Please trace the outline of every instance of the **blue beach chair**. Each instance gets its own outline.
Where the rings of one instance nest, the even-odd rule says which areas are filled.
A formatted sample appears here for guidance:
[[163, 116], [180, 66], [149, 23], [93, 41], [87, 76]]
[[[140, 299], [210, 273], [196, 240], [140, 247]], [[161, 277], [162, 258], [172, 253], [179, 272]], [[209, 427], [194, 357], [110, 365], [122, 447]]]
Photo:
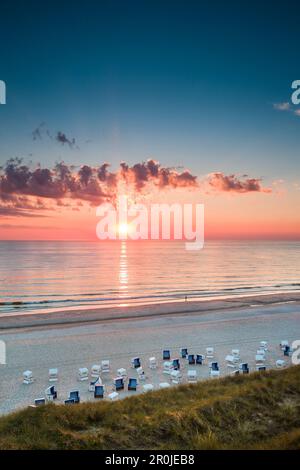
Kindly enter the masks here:
[[131, 391], [136, 391], [137, 387], [137, 379], [135, 378], [129, 378], [128, 386], [128, 390]]
[[170, 360], [171, 357], [170, 350], [163, 350], [163, 360], [166, 361]]

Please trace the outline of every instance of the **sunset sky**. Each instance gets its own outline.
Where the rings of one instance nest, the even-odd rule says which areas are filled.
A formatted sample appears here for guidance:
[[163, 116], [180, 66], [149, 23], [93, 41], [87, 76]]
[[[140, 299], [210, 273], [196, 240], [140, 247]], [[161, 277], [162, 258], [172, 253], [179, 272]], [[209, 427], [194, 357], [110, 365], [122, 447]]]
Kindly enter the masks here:
[[249, 238], [300, 239], [300, 108], [291, 103], [291, 83], [299, 77], [299, 9], [295, 12], [295, 2], [272, 2], [272, 6], [258, 2], [214, 2], [210, 5], [203, 2], [156, 1], [72, 1], [69, 6], [53, 0], [40, 11], [38, 1], [4, 2], [1, 6], [0, 53], [0, 77], [7, 85], [7, 103], [0, 108], [0, 239], [96, 239], [96, 205], [126, 192], [141, 202], [192, 202], [205, 204], [205, 233], [207, 238]]

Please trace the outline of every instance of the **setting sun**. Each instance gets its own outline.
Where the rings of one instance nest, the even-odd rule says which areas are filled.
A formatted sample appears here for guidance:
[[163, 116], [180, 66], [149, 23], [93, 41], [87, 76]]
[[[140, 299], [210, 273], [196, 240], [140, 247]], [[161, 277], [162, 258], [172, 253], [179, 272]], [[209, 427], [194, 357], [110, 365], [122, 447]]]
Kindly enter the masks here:
[[118, 225], [118, 229], [119, 235], [127, 236], [126, 235], [128, 234], [129, 230], [129, 225], [126, 223], [122, 223]]

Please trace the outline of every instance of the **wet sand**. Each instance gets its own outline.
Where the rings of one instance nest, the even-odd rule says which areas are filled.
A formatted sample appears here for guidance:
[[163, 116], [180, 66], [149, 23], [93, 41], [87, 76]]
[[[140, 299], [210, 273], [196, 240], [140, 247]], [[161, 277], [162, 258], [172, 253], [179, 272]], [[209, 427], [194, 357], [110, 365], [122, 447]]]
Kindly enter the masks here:
[[178, 301], [162, 303], [133, 305], [135, 306], [122, 305], [111, 307], [79, 307], [67, 310], [61, 310], [57, 309], [32, 312], [27, 312], [21, 308], [16, 308], [16, 311], [8, 314], [0, 314], [0, 330], [16, 328], [40, 327], [54, 325], [65, 325], [77, 323], [100, 322], [105, 322], [113, 320], [123, 320], [174, 315], [189, 314], [199, 315], [210, 311], [221, 312], [229, 309], [236, 310], [254, 305], [260, 306], [273, 305], [283, 303], [291, 303], [300, 302], [300, 292], [288, 292], [284, 293], [253, 295], [245, 295], [209, 300], [198, 300]]

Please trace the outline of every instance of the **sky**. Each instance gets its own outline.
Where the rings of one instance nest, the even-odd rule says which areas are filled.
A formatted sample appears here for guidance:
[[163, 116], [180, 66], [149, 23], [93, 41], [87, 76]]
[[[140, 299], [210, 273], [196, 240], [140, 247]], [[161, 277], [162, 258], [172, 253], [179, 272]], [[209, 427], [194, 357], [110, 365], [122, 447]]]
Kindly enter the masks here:
[[[104, 193], [113, 198], [120, 189], [119, 183], [129, 182], [138, 197], [166, 201], [190, 201], [205, 203], [206, 235], [210, 238], [248, 238], [300, 239], [299, 205], [300, 201], [300, 106], [291, 104], [292, 82], [300, 78], [299, 62], [299, 5], [294, 1], [265, 3], [252, 1], [234, 2], [130, 1], [42, 2], [1, 1], [0, 51], [0, 79], [6, 82], [6, 104], [0, 107], [0, 239], [94, 239], [96, 223], [95, 207], [105, 199]], [[68, 188], [56, 168], [63, 162], [77, 182], [76, 190]], [[105, 185], [99, 189], [99, 169], [105, 161], [111, 165], [105, 174]], [[158, 176], [152, 174], [146, 164], [148, 160], [160, 163]], [[80, 172], [83, 166], [88, 167], [92, 175], [87, 183]], [[48, 169], [50, 173], [38, 181], [36, 169]], [[26, 166], [26, 182], [20, 183], [20, 168]], [[119, 170], [122, 160], [128, 165], [126, 175]], [[19, 162], [7, 167], [7, 161], [13, 158], [23, 159]], [[161, 180], [167, 171], [169, 180]], [[185, 169], [195, 179], [186, 177]]]

